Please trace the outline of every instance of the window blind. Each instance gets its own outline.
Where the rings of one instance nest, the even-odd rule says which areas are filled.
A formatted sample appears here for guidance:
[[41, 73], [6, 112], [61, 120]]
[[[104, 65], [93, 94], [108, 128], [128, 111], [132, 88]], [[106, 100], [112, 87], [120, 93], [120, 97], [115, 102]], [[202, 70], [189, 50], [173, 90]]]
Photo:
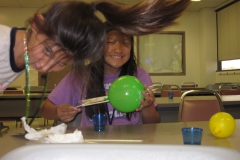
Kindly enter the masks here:
[[234, 3], [223, 9], [217, 12], [217, 25], [218, 43], [218, 61], [240, 59], [240, 1], [239, 1], [235, 3]]

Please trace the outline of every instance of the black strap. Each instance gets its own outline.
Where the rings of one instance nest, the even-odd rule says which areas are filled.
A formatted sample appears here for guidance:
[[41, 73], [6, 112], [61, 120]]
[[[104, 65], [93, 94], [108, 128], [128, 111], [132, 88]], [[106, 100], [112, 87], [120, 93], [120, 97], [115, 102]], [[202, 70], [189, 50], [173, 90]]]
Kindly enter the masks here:
[[115, 111], [115, 109], [113, 109], [113, 112], [111, 118], [110, 116], [108, 106], [106, 102], [106, 110], [108, 118], [109, 124], [110, 125], [112, 125], [113, 120]]

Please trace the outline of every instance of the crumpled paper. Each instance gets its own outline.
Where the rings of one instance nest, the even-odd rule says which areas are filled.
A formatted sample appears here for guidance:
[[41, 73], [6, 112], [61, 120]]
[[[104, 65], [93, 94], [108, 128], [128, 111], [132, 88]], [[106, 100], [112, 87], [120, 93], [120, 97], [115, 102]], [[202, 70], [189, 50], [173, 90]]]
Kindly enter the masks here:
[[42, 143], [84, 143], [84, 139], [82, 135], [82, 132], [77, 130], [77, 129], [72, 133], [66, 133], [67, 127], [68, 126], [64, 123], [61, 124], [57, 126], [52, 127], [49, 129], [45, 129], [38, 131], [37, 131], [29, 126], [26, 122], [26, 117], [22, 117], [21, 120], [25, 130], [27, 133], [25, 134], [25, 138], [29, 140], [39, 141]]

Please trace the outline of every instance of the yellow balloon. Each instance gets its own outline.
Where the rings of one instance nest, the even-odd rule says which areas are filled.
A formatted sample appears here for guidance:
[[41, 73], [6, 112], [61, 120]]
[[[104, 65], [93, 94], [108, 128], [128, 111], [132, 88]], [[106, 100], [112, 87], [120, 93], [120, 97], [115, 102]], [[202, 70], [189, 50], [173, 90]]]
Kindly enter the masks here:
[[223, 112], [218, 112], [211, 117], [209, 121], [209, 128], [211, 133], [216, 137], [221, 138], [225, 138], [230, 136], [234, 133], [236, 126], [235, 120], [229, 113]]

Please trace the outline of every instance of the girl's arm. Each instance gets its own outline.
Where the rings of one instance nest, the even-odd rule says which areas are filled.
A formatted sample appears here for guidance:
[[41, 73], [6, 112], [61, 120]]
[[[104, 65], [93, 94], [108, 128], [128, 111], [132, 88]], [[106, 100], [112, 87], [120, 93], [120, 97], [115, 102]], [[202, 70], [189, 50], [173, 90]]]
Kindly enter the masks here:
[[53, 103], [47, 98], [44, 102], [41, 110], [40, 111], [40, 116], [47, 119], [60, 119], [61, 121], [66, 123], [71, 121], [75, 118], [76, 114], [80, 112], [82, 110], [67, 104], [62, 104], [58, 106], [57, 106]]

